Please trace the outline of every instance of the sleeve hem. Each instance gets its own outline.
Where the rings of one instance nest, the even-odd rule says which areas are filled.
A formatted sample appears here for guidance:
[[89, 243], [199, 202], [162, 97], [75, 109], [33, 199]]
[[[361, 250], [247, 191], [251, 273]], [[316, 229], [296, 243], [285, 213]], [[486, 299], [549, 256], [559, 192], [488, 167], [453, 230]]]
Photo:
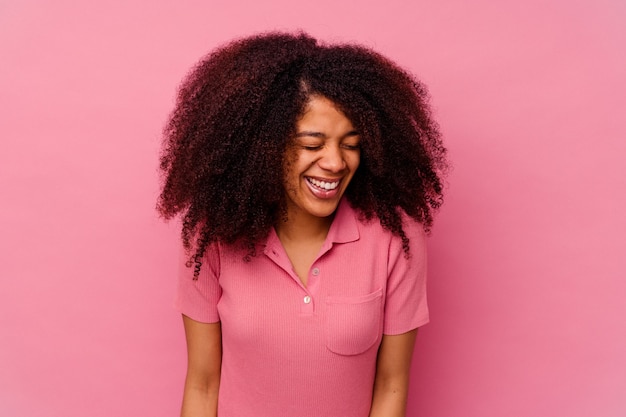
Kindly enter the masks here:
[[420, 327], [428, 323], [430, 317], [426, 316], [418, 319], [408, 325], [400, 326], [391, 326], [387, 328], [383, 329], [383, 335], [396, 335], [403, 334], [410, 331]]
[[174, 309], [180, 313], [186, 316], [195, 321], [203, 323], [215, 323], [220, 322], [219, 314], [212, 314], [209, 312], [201, 312], [189, 308], [185, 308], [177, 303], [174, 303]]

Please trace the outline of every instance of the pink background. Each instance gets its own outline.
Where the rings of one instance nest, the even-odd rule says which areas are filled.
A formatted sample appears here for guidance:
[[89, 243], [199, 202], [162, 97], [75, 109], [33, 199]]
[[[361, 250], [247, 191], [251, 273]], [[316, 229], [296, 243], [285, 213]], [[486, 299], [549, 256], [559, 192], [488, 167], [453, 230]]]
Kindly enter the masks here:
[[429, 85], [454, 165], [447, 197], [430, 241], [430, 294], [432, 322], [420, 331], [414, 364], [408, 415], [413, 417], [592, 416], [626, 416], [626, 163], [626, 1], [529, 0], [336, 2], [250, 1], [171, 2], [134, 0], [103, 2], [7, 0], [0, 2], [0, 416], [172, 416], [178, 413], [185, 362], [181, 319], [172, 309], [178, 225], [161, 223], [153, 212], [158, 189], [156, 168], [161, 128], [171, 107], [177, 84], [190, 66], [209, 49], [236, 36], [262, 30], [302, 28], [326, 40], [356, 40], [377, 49], [412, 70]]

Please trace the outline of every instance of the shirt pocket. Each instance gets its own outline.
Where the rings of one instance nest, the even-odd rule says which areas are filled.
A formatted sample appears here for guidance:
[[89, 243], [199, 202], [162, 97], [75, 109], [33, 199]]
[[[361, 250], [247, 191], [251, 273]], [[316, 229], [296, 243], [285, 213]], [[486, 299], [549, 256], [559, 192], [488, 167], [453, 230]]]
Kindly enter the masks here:
[[326, 331], [326, 345], [329, 350], [340, 355], [358, 355], [368, 350], [379, 340], [381, 333], [382, 307], [382, 288], [372, 293], [366, 295], [354, 297], [327, 297], [326, 302], [327, 306], [325, 327]]

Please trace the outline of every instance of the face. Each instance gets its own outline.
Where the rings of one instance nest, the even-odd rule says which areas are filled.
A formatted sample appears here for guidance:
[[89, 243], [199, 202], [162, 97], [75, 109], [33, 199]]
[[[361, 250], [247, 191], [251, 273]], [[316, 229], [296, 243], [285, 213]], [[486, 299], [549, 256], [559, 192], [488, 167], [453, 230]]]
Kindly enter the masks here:
[[355, 173], [360, 163], [359, 135], [349, 119], [329, 100], [320, 96], [312, 96], [296, 124], [296, 134], [287, 150], [285, 160], [285, 187], [287, 198], [287, 214], [289, 219], [302, 219], [325, 218], [333, 214]]

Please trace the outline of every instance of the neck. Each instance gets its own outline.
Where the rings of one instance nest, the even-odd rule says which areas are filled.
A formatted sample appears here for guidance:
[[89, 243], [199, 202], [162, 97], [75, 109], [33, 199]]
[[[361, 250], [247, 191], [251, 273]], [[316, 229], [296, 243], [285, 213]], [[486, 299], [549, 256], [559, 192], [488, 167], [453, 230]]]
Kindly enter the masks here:
[[303, 216], [292, 212], [288, 214], [287, 219], [281, 220], [276, 226], [276, 232], [280, 240], [293, 242], [302, 241], [324, 241], [330, 228], [334, 215], [323, 218], [311, 216]]

